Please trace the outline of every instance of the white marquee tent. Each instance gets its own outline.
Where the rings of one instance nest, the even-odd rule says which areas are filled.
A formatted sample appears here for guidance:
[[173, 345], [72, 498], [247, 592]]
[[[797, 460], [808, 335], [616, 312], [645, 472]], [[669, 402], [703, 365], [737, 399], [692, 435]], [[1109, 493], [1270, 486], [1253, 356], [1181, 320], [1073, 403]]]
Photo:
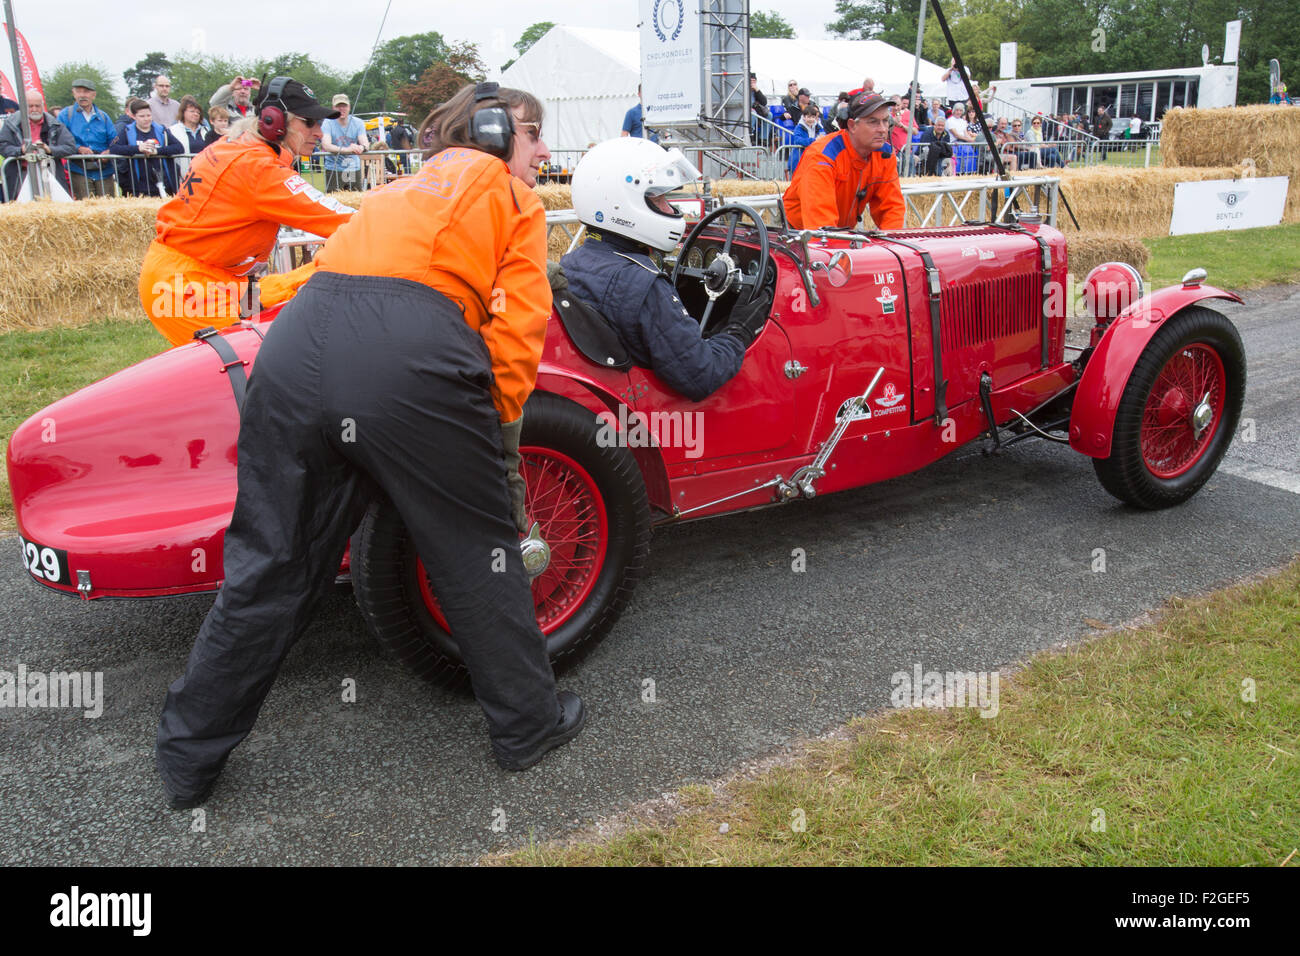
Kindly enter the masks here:
[[[618, 136], [627, 110], [636, 104], [636, 90], [639, 77], [639, 37], [636, 30], [626, 31], [556, 26], [500, 75], [501, 85], [527, 90], [543, 100], [546, 111], [544, 137], [552, 149], [583, 148], [590, 143]], [[880, 41], [751, 39], [751, 67], [770, 102], [779, 103], [789, 79], [796, 79], [824, 104], [829, 105], [841, 90], [857, 89], [865, 77], [873, 78], [876, 90], [902, 94], [912, 79], [913, 55]], [[945, 68], [922, 59], [919, 72], [921, 89], [941, 94], [939, 78]]]

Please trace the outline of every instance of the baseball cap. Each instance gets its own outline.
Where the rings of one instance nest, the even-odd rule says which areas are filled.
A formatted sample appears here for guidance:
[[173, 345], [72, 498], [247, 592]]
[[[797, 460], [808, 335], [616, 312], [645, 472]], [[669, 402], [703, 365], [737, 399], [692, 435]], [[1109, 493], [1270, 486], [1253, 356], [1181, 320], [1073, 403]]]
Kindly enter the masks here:
[[333, 95], [332, 104], [335, 108], [340, 105], [350, 105], [350, 101], [347, 95], [343, 93]]
[[[286, 77], [284, 88], [277, 99], [289, 112], [306, 119], [335, 119], [340, 115], [338, 111], [322, 105], [318, 100], [313, 90], [300, 82]], [[269, 91], [276, 84], [274, 79], [270, 83], [264, 84], [256, 104], [259, 109], [268, 102]]]
[[796, 95], [811, 96], [810, 90], [807, 88], [800, 88]]
[[71, 85], [72, 88], [84, 88], [92, 91], [96, 91], [96, 87], [93, 81], [85, 78], [77, 78]]
[[869, 93], [859, 93], [849, 102], [848, 118], [855, 119], [866, 117], [882, 109], [887, 109], [890, 105], [890, 100], [875, 92]]

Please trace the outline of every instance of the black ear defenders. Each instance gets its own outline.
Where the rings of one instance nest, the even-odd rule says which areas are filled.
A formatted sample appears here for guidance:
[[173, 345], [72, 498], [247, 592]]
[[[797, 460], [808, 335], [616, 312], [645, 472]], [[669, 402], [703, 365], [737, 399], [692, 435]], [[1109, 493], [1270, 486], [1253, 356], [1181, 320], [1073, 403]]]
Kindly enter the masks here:
[[273, 79], [260, 100], [257, 113], [258, 130], [261, 136], [272, 143], [279, 143], [286, 134], [288, 126], [288, 110], [281, 97], [290, 78], [281, 76]]
[[483, 107], [472, 114], [470, 126], [470, 140], [481, 150], [503, 159], [509, 159], [513, 149], [514, 124], [511, 112], [498, 98], [499, 83], [485, 82], [476, 86], [474, 100], [476, 105], [485, 100], [498, 100], [499, 105]]

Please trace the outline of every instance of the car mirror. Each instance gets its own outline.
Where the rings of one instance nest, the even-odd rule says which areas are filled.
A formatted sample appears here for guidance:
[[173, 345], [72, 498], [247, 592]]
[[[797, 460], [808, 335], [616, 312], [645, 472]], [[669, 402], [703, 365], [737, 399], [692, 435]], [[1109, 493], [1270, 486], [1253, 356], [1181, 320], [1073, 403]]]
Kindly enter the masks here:
[[852, 277], [853, 272], [852, 259], [847, 251], [842, 249], [836, 251], [832, 254], [828, 263], [812, 263], [811, 272], [823, 271], [828, 282], [833, 288], [840, 288], [847, 284]]

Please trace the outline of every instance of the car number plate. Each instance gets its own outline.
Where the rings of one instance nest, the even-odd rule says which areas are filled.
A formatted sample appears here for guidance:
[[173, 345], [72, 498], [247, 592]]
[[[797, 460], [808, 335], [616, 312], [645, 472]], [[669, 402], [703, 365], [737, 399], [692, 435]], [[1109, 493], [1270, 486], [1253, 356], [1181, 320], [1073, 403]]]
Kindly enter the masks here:
[[40, 581], [71, 586], [68, 555], [66, 551], [40, 545], [19, 536], [24, 564], [29, 572]]

